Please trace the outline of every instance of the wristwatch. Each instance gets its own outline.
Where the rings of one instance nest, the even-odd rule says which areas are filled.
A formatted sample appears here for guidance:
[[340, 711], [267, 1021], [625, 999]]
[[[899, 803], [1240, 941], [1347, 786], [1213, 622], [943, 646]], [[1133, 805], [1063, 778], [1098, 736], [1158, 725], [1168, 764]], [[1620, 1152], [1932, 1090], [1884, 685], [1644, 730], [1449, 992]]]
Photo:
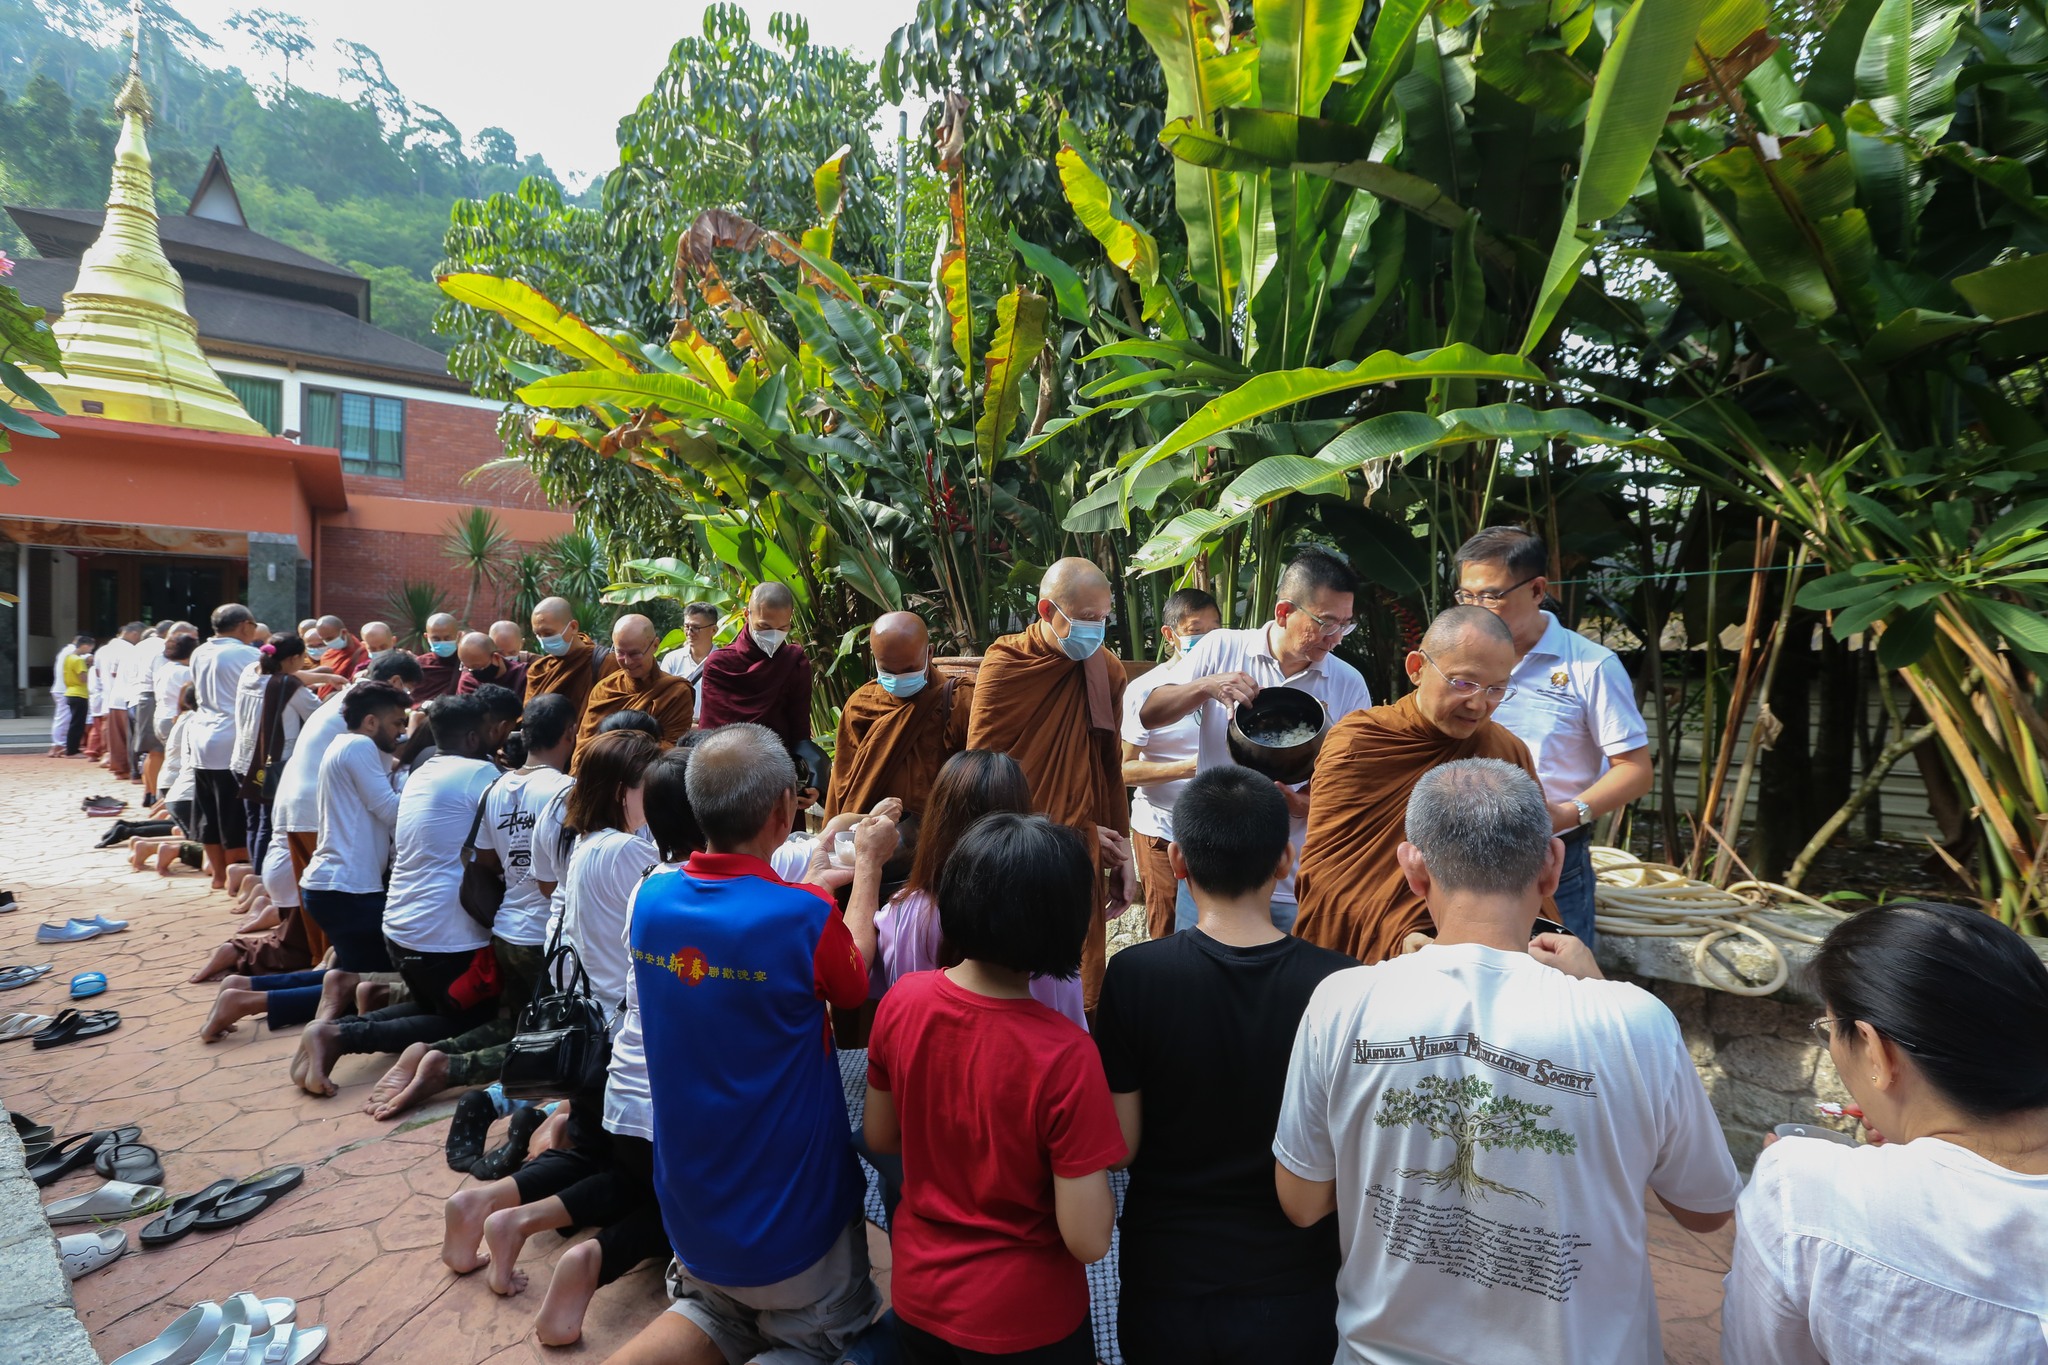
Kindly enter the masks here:
[[1595, 815], [1589, 804], [1581, 799], [1573, 799], [1572, 804], [1577, 808], [1579, 815], [1578, 825], [1583, 828], [1593, 822]]

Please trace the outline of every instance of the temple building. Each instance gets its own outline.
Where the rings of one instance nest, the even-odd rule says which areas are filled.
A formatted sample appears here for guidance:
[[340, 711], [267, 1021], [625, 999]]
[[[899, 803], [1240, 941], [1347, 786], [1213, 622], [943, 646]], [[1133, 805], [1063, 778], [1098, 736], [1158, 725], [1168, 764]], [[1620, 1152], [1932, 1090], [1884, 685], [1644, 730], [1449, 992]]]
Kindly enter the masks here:
[[[471, 471], [502, 456], [498, 405], [470, 396], [435, 351], [373, 325], [369, 280], [251, 230], [217, 149], [182, 215], [158, 215], [146, 136], [150, 96], [133, 66], [114, 106], [122, 119], [105, 211], [6, 206], [39, 257], [16, 262], [10, 285], [50, 314], [67, 373], [33, 372], [66, 413], [41, 418], [58, 439], [16, 439], [5, 461], [20, 483], [0, 490], [0, 587], [21, 599], [12, 612], [0, 611], [0, 716], [46, 707], [53, 655], [78, 632], [104, 639], [129, 620], [189, 619], [202, 626], [213, 605], [239, 599], [277, 630], [330, 611], [350, 623], [397, 618], [388, 602], [406, 583], [433, 583], [457, 610], [469, 584], [444, 547], [452, 522], [481, 506], [522, 549], [571, 530], [573, 521], [519, 471], [470, 480]], [[483, 623], [505, 613], [505, 594], [485, 586], [472, 613]]]

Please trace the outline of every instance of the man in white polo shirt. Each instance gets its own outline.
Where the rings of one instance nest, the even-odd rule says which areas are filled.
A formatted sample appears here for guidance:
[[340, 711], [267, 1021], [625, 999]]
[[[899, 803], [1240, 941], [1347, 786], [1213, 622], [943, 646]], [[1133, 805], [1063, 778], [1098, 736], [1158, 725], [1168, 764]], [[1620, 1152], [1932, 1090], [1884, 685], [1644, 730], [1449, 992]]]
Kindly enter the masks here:
[[1547, 591], [1548, 550], [1541, 538], [1511, 526], [1483, 529], [1461, 546], [1455, 557], [1458, 604], [1484, 606], [1510, 627], [1520, 657], [1509, 681], [1515, 690], [1492, 717], [1529, 747], [1566, 857], [1555, 900], [1565, 927], [1589, 946], [1594, 945], [1594, 877], [1590, 855], [1592, 822], [1649, 792], [1654, 778], [1646, 728], [1629, 676], [1614, 652], [1563, 626], [1543, 605]]
[[[1154, 730], [1193, 714], [1200, 730], [1196, 771], [1233, 763], [1228, 746], [1228, 728], [1235, 705], [1251, 700], [1264, 688], [1284, 685], [1306, 692], [1321, 701], [1331, 723], [1372, 704], [1369, 690], [1358, 670], [1331, 652], [1355, 627], [1356, 574], [1340, 557], [1312, 546], [1297, 553], [1280, 576], [1273, 620], [1254, 629], [1214, 629], [1193, 650], [1169, 668], [1140, 707], [1139, 723]], [[1308, 800], [1306, 781], [1298, 787], [1280, 787], [1291, 815], [1291, 842], [1298, 859], [1306, 828]], [[1292, 873], [1274, 887], [1271, 910], [1274, 926], [1288, 932], [1297, 913]], [[1183, 885], [1176, 899], [1177, 928], [1192, 928], [1198, 919], [1194, 902]]]
[[1179, 880], [1173, 875], [1167, 852], [1173, 837], [1171, 813], [1179, 793], [1196, 772], [1200, 730], [1195, 712], [1158, 729], [1147, 729], [1138, 718], [1144, 702], [1161, 682], [1171, 681], [1171, 664], [1191, 652], [1199, 639], [1222, 626], [1221, 610], [1212, 594], [1197, 588], [1183, 588], [1170, 595], [1162, 608], [1160, 633], [1170, 652], [1166, 660], [1127, 685], [1121, 733], [1123, 744], [1123, 781], [1134, 789], [1130, 817], [1134, 853], [1143, 887], [1148, 939], [1160, 939], [1174, 933]]

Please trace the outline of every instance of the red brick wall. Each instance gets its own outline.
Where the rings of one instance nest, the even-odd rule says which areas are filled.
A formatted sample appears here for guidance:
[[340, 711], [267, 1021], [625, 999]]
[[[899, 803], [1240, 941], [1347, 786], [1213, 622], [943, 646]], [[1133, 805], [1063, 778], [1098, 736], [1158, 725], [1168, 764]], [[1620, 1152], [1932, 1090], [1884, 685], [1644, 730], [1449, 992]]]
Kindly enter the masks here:
[[[441, 536], [327, 526], [320, 531], [320, 555], [317, 567], [314, 614], [335, 613], [354, 630], [366, 620], [385, 620], [396, 624], [387, 601], [407, 581], [431, 581], [440, 588], [447, 609], [459, 616], [468, 587], [467, 575], [443, 553]], [[510, 587], [493, 588], [488, 582], [480, 587], [469, 625], [478, 630], [509, 614]], [[522, 553], [533, 547], [521, 544], [517, 550]]]
[[492, 410], [407, 398], [403, 480], [353, 474], [344, 475], [345, 488], [351, 493], [450, 502], [462, 505], [543, 508], [549, 506], [524, 471], [500, 472], [465, 482], [468, 472], [504, 455], [496, 433], [497, 413]]

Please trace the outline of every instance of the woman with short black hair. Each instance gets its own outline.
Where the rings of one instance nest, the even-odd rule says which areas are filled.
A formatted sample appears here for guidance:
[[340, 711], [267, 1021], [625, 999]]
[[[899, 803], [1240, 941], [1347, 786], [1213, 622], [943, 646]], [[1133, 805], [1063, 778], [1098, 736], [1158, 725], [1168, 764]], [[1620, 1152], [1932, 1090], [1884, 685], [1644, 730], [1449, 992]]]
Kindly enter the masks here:
[[1781, 1140], [1765, 1149], [1737, 1209], [1737, 1237], [1723, 1312], [1723, 1359], [1728, 1362], [1933, 1361], [2048, 1362], [2048, 1127], [2048, 967], [2021, 936], [1981, 911], [1928, 901], [1875, 906], [1836, 926], [1816, 954], [1810, 976], [1828, 1012], [1813, 1024], [1869, 1130], [1870, 1146], [1850, 1147], [1811, 1138]]

